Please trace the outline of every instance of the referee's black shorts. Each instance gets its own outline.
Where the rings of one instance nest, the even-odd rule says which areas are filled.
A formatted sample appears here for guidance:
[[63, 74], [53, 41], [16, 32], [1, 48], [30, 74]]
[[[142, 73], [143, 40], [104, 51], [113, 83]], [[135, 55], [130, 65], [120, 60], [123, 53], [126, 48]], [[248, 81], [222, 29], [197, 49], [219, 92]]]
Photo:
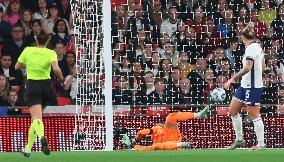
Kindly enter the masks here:
[[56, 95], [54, 89], [53, 91], [52, 83], [50, 79], [46, 80], [28, 80], [26, 86], [25, 96], [24, 99], [27, 106], [30, 107], [34, 105], [41, 104], [43, 107], [48, 106], [57, 106], [58, 104]]

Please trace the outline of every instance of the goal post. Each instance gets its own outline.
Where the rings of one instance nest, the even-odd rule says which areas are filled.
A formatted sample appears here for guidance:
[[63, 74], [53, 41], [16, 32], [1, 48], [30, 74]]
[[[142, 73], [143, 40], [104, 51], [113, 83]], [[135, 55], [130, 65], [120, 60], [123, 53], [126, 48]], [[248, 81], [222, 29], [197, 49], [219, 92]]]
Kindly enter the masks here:
[[75, 47], [77, 59], [76, 65], [78, 70], [77, 71], [78, 92], [77, 95], [75, 124], [74, 135], [74, 149], [89, 150], [104, 150], [109, 151], [113, 150], [113, 119], [112, 96], [112, 66], [111, 59], [112, 61], [111, 42], [111, 5], [110, 0], [77, 0], [71, 2], [73, 19], [76, 38], [75, 39]]
[[109, 151], [113, 150], [113, 116], [112, 95], [112, 63], [111, 59], [112, 61], [111, 34], [111, 5], [110, 0], [104, 0], [103, 3], [103, 13], [105, 13], [103, 18], [103, 32], [104, 36], [103, 41], [103, 53], [105, 65], [105, 113], [106, 133], [106, 150]]

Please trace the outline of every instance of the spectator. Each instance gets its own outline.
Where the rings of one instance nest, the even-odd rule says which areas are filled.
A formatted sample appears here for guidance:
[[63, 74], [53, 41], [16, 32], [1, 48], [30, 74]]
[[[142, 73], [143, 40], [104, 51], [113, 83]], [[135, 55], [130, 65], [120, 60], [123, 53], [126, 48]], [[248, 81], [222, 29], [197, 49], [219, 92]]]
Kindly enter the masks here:
[[166, 43], [164, 49], [165, 47], [165, 52], [161, 54], [164, 55], [165, 58], [169, 59], [172, 63], [174, 65], [176, 65], [178, 63], [179, 59], [179, 52], [175, 50], [175, 48], [174, 43], [170, 42], [168, 42]]
[[68, 24], [62, 19], [57, 19], [54, 26], [53, 31], [55, 34], [51, 36], [51, 41], [50, 41], [53, 48], [55, 47], [55, 43], [59, 41], [63, 42], [64, 46], [66, 46], [69, 41], [70, 43], [70, 38], [68, 30], [69, 27], [67, 26]]
[[171, 7], [171, 9], [170, 7], [168, 11], [169, 13], [169, 19], [163, 21], [161, 25], [160, 33], [165, 33], [169, 35], [170, 38], [172, 35], [173, 34], [177, 31], [177, 23], [179, 22], [177, 10], [175, 7]]
[[76, 99], [78, 90], [77, 83], [79, 78], [77, 78], [77, 70], [75, 64], [72, 69], [72, 73], [67, 76], [66, 75], [65, 81], [64, 90], [70, 92], [69, 98], [71, 98], [71, 102], [74, 106], [76, 103]]
[[143, 11], [143, 9], [142, 5], [139, 5], [139, 4], [135, 6], [135, 15], [130, 17], [127, 24], [127, 42], [129, 43], [130, 40], [136, 38], [139, 31], [139, 30], [144, 29], [146, 31], [150, 31], [152, 27], [153, 28], [152, 24], [152, 20], [147, 17], [146, 16]]
[[232, 9], [228, 8], [227, 10], [226, 8], [224, 19], [224, 23], [221, 23], [217, 24], [217, 28], [219, 32], [220, 31], [225, 39], [226, 38], [227, 38], [228, 33], [234, 31], [236, 27], [235, 26], [234, 17], [234, 13]]
[[215, 81], [216, 79], [214, 75], [214, 71], [213, 70], [208, 68], [205, 72], [205, 75], [204, 75], [207, 87], [205, 88], [204, 97], [205, 101], [209, 101], [211, 91], [213, 91], [216, 87]]
[[11, 0], [2, 0], [4, 1], [0, 2], [0, 8], [2, 8], [4, 13], [6, 12], [7, 8], [9, 5]]
[[63, 59], [66, 53], [64, 44], [62, 43], [64, 42], [59, 41], [57, 43], [56, 41], [55, 48], [54, 49], [57, 55], [57, 60], [58, 58], [59, 65], [63, 63]]
[[[275, 85], [277, 84], [271, 82], [271, 80], [272, 76], [270, 71], [266, 70], [263, 73], [263, 78], [264, 86], [262, 98], [262, 104], [277, 104], [277, 89], [278, 85]], [[275, 106], [268, 106], [263, 108], [260, 110], [264, 113], [270, 113], [275, 112]], [[282, 88], [281, 84], [279, 87]]]
[[149, 62], [151, 59], [152, 52], [153, 50], [153, 46], [151, 42], [145, 42], [144, 48], [141, 55], [138, 55], [136, 59], [139, 61], [140, 61], [140, 62], [143, 67], [144, 70], [146, 66], [146, 62]]
[[194, 9], [194, 19], [188, 21], [188, 26], [190, 26], [194, 28], [197, 34], [198, 34], [202, 32], [202, 24], [204, 24], [204, 10], [203, 6], [196, 6]]
[[155, 78], [159, 73], [159, 63], [161, 59], [161, 57], [159, 53], [157, 52], [152, 52], [151, 61], [147, 62], [146, 63], [147, 66], [145, 67], [145, 71], [150, 71], [154, 74]]
[[29, 34], [26, 38], [27, 45], [32, 46], [34, 46], [36, 44], [35, 37], [36, 36], [40, 33], [40, 31], [42, 28], [42, 24], [40, 20], [38, 19], [34, 19], [36, 20], [32, 20], [31, 24], [32, 30], [30, 34], [30, 36]]
[[6, 13], [3, 18], [3, 20], [7, 22], [12, 26], [14, 26], [20, 19], [21, 12], [20, 11], [20, 0], [11, 0], [9, 5], [8, 5]]
[[144, 80], [143, 75], [144, 77], [144, 71], [142, 70], [142, 66], [139, 61], [135, 60], [133, 64], [132, 71], [129, 76], [129, 82], [130, 88], [135, 90], [139, 89], [140, 91], [142, 84], [143, 86]]
[[[60, 16], [60, 17], [65, 19], [68, 20], [69, 20], [70, 16], [69, 18], [71, 11], [70, 0], [60, 0], [60, 4], [59, 11], [61, 15]], [[98, 0], [98, 9], [102, 8], [101, 7], [101, 3], [100, 0]]]
[[251, 9], [249, 15], [250, 21], [254, 23], [254, 28], [257, 38], [262, 39], [265, 33], [265, 29], [266, 27], [264, 23], [259, 21], [258, 18], [258, 11], [255, 9]]
[[194, 66], [192, 65], [188, 62], [189, 60], [188, 54], [189, 55], [187, 52], [182, 52], [181, 51], [180, 56], [178, 63], [175, 65], [174, 66], [179, 68], [180, 70], [180, 78], [184, 78], [188, 76], [188, 75], [192, 70]]
[[204, 46], [200, 40], [198, 38], [197, 40], [196, 34], [194, 28], [190, 27], [187, 27], [185, 35], [186, 37], [186, 39], [182, 42], [181, 43], [180, 47], [182, 47], [183, 48], [177, 50], [180, 51], [188, 51], [188, 53], [190, 53], [189, 59], [189, 63], [191, 64], [195, 64], [196, 63], [196, 59], [201, 57], [205, 58], [206, 57], [204, 51]]
[[117, 41], [126, 42], [125, 38], [127, 29], [127, 23], [128, 19], [126, 9], [126, 5], [122, 5], [122, 4], [115, 7], [115, 11], [112, 17], [112, 33], [113, 37], [111, 38], [115, 39], [112, 41]]
[[148, 95], [148, 99], [147, 103], [151, 105], [156, 105], [156, 104], [158, 105], [169, 104], [173, 103], [171, 101], [172, 98], [169, 92], [169, 91], [166, 90], [164, 82], [164, 79], [160, 78], [156, 78], [154, 83], [155, 87], [155, 90], [151, 93]]
[[217, 6], [216, 11], [218, 12], [214, 12], [213, 16], [215, 25], [222, 24], [226, 23], [225, 22], [225, 13], [228, 5], [226, 0], [218, 0], [217, 4], [216, 8]]
[[283, 3], [279, 5], [278, 9], [277, 18], [273, 21], [271, 25], [275, 31], [277, 33], [275, 33], [277, 37], [283, 39], [284, 35], [284, 28], [282, 28], [284, 25], [284, 3]]
[[4, 74], [0, 74], [0, 106], [8, 106], [8, 102], [9, 88], [9, 83], [8, 79]]
[[12, 65], [12, 59], [11, 55], [7, 54], [3, 53], [5, 54], [2, 54], [1, 59], [0, 73], [5, 75], [8, 79], [9, 81], [9, 85], [13, 87], [11, 88], [14, 89], [19, 90], [20, 86], [23, 84], [23, 77], [21, 71], [16, 71], [14, 67]]
[[240, 6], [240, 7], [238, 11], [238, 14], [237, 21], [242, 21], [240, 22], [247, 23], [248, 21], [248, 8], [244, 5]]
[[32, 12], [28, 9], [24, 9], [21, 13], [21, 18], [19, 22], [23, 28], [24, 30], [24, 36], [27, 36], [31, 34], [32, 28], [31, 29], [32, 24], [31, 26], [32, 20]]
[[193, 96], [192, 98], [192, 93], [191, 89], [190, 80], [187, 78], [182, 78], [179, 83], [179, 88], [178, 93], [177, 93], [172, 97], [174, 97], [176, 101], [174, 102], [177, 104], [186, 104], [188, 105], [193, 103], [192, 100]]
[[[61, 64], [61, 68], [63, 76], [65, 77], [72, 74], [73, 72], [73, 67], [75, 66], [76, 62], [76, 56], [74, 52], [73, 52], [70, 51], [66, 53], [66, 55], [64, 55], [63, 62]], [[56, 48], [60, 48], [62, 47], [58, 47], [58, 44]], [[60, 50], [61, 52], [61, 49]]]
[[171, 76], [172, 68], [172, 64], [170, 60], [165, 58], [166, 59], [161, 60], [160, 62], [159, 69], [160, 67], [159, 71], [159, 75], [158, 75], [159, 77], [164, 79], [165, 80], [164, 82], [168, 87]]
[[114, 89], [113, 89], [112, 93], [113, 91], [112, 97], [113, 95], [113, 104], [116, 105], [132, 105], [132, 95], [130, 89], [129, 91], [129, 86], [128, 81], [126, 76], [120, 76], [122, 77], [118, 77], [118, 87]]
[[113, 43], [113, 47], [112, 62], [113, 70], [118, 70], [120, 66], [121, 60], [122, 60], [121, 57], [126, 55], [126, 50], [124, 44], [121, 42], [115, 42], [117, 43]]
[[201, 58], [198, 58], [196, 61], [196, 65], [194, 70], [189, 73], [188, 77], [190, 80], [191, 85], [193, 100], [192, 98], [193, 104], [203, 104], [204, 102], [204, 92], [206, 87], [207, 87], [204, 77], [205, 72], [207, 69], [207, 64], [205, 60]]
[[216, 47], [213, 51], [213, 52], [212, 56], [209, 59], [209, 67], [212, 68], [217, 76], [221, 74], [222, 72], [221, 65], [221, 61], [224, 57], [225, 56], [224, 52], [224, 48], [222, 46], [218, 46], [220, 47]]
[[4, 13], [3, 12], [3, 8], [0, 7], [0, 42], [2, 42], [7, 39], [10, 35], [9, 35], [11, 32], [11, 25], [7, 22], [3, 20]]
[[33, 15], [33, 19], [38, 19], [43, 21], [43, 20], [47, 19], [49, 13], [48, 12], [47, 5], [47, 1], [45, 0], [38, 0], [38, 8], [37, 13], [36, 11]]
[[[42, 22], [45, 31], [51, 35], [54, 34], [54, 29], [53, 31], [55, 24], [55, 22], [59, 19], [61, 19], [59, 16], [59, 14], [58, 7], [56, 3], [52, 3], [49, 7], [49, 14], [47, 18], [43, 20], [43, 24]], [[67, 27], [69, 32], [70, 30], [69, 26], [68, 21], [66, 19], [62, 19], [64, 22], [65, 20], [65, 24], [68, 24]]]
[[149, 72], [146, 72], [144, 77], [145, 83], [145, 87], [143, 88], [145, 92], [146, 95], [148, 95], [154, 91], [155, 89], [154, 82], [155, 78], [154, 80], [154, 75], [151, 71], [147, 71]]
[[205, 20], [205, 24], [203, 25], [203, 29], [202, 33], [198, 34], [197, 33], [197, 38], [202, 41], [202, 42], [204, 46], [204, 57], [206, 57], [210, 54], [212, 53], [212, 49], [216, 48], [218, 46], [224, 45], [225, 41], [223, 37], [221, 32], [217, 30], [214, 23], [212, 19], [212, 17], [207, 17]]
[[275, 18], [276, 20], [276, 12], [272, 7], [271, 9], [270, 2], [269, 0], [261, 0], [261, 4], [262, 8], [259, 12], [259, 18], [258, 16], [259, 21], [263, 22], [266, 26], [267, 27], [269, 27], [273, 21]]
[[[11, 89], [9, 92], [8, 101], [8, 106], [12, 107], [23, 106], [25, 106], [19, 101], [17, 92], [15, 90]], [[8, 115], [20, 115], [21, 113], [20, 109], [14, 108], [13, 109], [9, 109], [8, 111]]]
[[12, 60], [12, 68], [15, 65], [18, 59], [18, 58], [24, 49], [27, 45], [27, 42], [23, 39], [24, 33], [23, 27], [18, 24], [15, 24], [12, 28], [12, 38], [4, 42], [3, 45], [2, 53], [6, 53], [11, 54]]
[[171, 78], [169, 81], [169, 85], [167, 86], [167, 90], [172, 91], [170, 92], [174, 92], [173, 93], [178, 91], [180, 85], [180, 81], [181, 77], [180, 76], [180, 69], [177, 67], [175, 67], [172, 69]]
[[123, 58], [122, 56], [122, 58], [119, 70], [120, 72], [121, 73], [126, 76], [127, 76], [131, 73], [132, 69], [131, 68], [131, 64], [129, 60], [125, 55]]
[[222, 75], [226, 77], [227, 78], [229, 78], [231, 75], [231, 71], [229, 62], [228, 58], [223, 57], [221, 60], [221, 64], [220, 62], [221, 66], [221, 71]]
[[228, 42], [229, 48], [228, 47], [225, 51], [225, 57], [228, 58], [229, 62], [231, 68], [234, 69], [235, 65], [235, 57], [238, 44], [238, 43], [237, 39], [231, 38], [229, 38], [227, 44]]
[[153, 30], [155, 31], [154, 33], [155, 35], [153, 36], [154, 40], [154, 42], [158, 42], [158, 40], [160, 37], [160, 33], [161, 25], [166, 16], [165, 11], [166, 10], [162, 10], [161, 5], [161, 0], [154, 0], [149, 2], [150, 4], [149, 12], [150, 16], [149, 14], [150, 19], [154, 20], [153, 21]]
[[177, 25], [178, 25], [177, 27], [177, 31], [172, 37], [172, 41], [174, 42], [176, 47], [178, 48], [176, 49], [182, 49], [182, 47], [180, 47], [180, 43], [184, 41], [185, 37], [185, 33], [187, 25], [183, 20], [180, 20]]
[[165, 52], [165, 49], [164, 48], [166, 43], [171, 41], [171, 39], [167, 33], [162, 33], [161, 32], [160, 37], [158, 44], [158, 49], [157, 47], [156, 51], [161, 54]]

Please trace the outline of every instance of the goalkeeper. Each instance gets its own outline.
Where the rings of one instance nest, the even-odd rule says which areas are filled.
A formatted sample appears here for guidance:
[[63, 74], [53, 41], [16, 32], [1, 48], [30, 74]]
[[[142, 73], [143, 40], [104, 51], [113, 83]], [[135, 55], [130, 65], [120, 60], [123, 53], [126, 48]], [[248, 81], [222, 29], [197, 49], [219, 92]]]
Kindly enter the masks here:
[[[146, 151], [149, 150], [175, 150], [181, 148], [188, 148], [190, 147], [190, 143], [189, 141], [185, 142], [182, 142], [182, 138], [177, 122], [195, 119], [196, 118], [204, 118], [209, 110], [209, 106], [206, 106], [204, 109], [197, 113], [187, 112], [183, 112], [171, 113], [167, 116], [165, 124], [159, 124], [149, 129], [143, 129], [138, 132], [134, 140], [131, 140], [125, 133], [122, 138], [122, 142], [127, 146], [136, 150]], [[136, 143], [140, 141], [142, 137], [150, 134], [153, 140], [153, 144], [150, 146], [143, 146], [136, 144]]]
[[55, 51], [45, 48], [49, 42], [49, 35], [42, 30], [39, 35], [35, 36], [37, 47], [26, 47], [19, 57], [15, 67], [16, 70], [20, 70], [26, 66], [27, 72], [27, 81], [25, 95], [25, 101], [29, 109], [32, 118], [32, 122], [29, 130], [28, 137], [28, 142], [25, 148], [22, 152], [25, 157], [29, 157], [31, 152], [32, 147], [38, 135], [41, 141], [42, 151], [45, 155], [49, 155], [50, 151], [47, 139], [44, 135], [44, 125], [42, 121], [42, 115], [43, 109], [47, 104], [52, 105], [57, 105], [57, 100], [56, 95], [53, 89], [51, 80], [50, 75], [51, 67], [59, 79], [64, 83], [64, 78], [60, 69], [58, 65], [57, 56]]

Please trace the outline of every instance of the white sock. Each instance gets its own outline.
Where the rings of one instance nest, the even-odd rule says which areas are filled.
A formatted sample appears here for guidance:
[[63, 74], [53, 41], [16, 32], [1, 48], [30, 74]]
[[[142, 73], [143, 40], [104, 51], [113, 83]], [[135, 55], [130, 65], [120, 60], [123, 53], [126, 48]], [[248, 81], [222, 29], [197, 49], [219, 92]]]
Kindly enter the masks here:
[[258, 143], [258, 146], [265, 146], [264, 139], [264, 125], [261, 117], [259, 117], [253, 120], [254, 126], [254, 131], [255, 131]]
[[240, 114], [235, 115], [237, 116], [231, 116], [232, 121], [234, 130], [235, 130], [236, 138], [237, 141], [242, 141], [243, 139], [243, 134], [242, 123], [242, 119], [240, 115]]

